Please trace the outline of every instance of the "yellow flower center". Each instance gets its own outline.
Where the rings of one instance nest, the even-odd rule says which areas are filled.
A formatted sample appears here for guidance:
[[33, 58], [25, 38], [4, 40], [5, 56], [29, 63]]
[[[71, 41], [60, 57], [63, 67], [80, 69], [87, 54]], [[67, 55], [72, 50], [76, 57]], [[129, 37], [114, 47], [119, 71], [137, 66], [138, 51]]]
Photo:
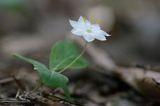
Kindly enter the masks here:
[[93, 31], [90, 29], [85, 30], [89, 33], [91, 33]]

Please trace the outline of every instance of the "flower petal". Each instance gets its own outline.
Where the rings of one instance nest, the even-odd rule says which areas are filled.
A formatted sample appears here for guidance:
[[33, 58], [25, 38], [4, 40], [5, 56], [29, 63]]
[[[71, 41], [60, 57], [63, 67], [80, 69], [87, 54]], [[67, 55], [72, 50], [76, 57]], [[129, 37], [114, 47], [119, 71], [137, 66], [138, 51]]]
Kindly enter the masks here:
[[81, 15], [78, 20], [79, 23], [85, 23], [84, 19]]
[[76, 21], [70, 20], [69, 21], [71, 25], [71, 26], [75, 28], [76, 27], [78, 27], [78, 23]]
[[76, 35], [78, 36], [82, 36], [83, 34], [81, 30], [77, 29], [72, 29], [71, 32]]
[[93, 36], [86, 35], [84, 36], [83, 36], [86, 41], [89, 42], [93, 41], [95, 38], [91, 37]]
[[87, 27], [91, 27], [91, 25], [90, 21], [86, 20], [85, 24], [86, 24]]
[[92, 27], [93, 29], [100, 30], [101, 29], [99, 25], [97, 24], [93, 24]]
[[110, 35], [104, 31], [102, 30], [101, 30], [104, 35], [107, 36], [112, 36]]
[[103, 35], [99, 35], [95, 36], [96, 39], [101, 41], [105, 41], [106, 39], [107, 38]]

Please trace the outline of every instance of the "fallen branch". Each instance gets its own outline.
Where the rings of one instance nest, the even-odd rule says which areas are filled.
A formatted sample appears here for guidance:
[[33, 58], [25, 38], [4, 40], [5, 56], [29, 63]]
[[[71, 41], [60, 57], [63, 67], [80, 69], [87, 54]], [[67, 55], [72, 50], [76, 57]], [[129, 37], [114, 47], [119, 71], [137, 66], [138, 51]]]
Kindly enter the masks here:
[[[107, 53], [107, 52], [97, 47], [93, 44], [89, 44], [86, 53], [87, 51], [87, 53], [93, 62], [97, 66], [102, 69], [104, 74], [112, 73], [116, 74], [119, 78], [126, 82], [142, 94], [143, 94], [151, 99], [158, 101], [160, 101], [160, 73], [157, 71], [155, 71], [143, 68], [144, 67], [121, 67], [117, 65], [116, 64], [110, 57]], [[70, 34], [68, 38], [74, 41], [81, 46], [83, 46], [83, 41], [78, 39], [74, 36]]]

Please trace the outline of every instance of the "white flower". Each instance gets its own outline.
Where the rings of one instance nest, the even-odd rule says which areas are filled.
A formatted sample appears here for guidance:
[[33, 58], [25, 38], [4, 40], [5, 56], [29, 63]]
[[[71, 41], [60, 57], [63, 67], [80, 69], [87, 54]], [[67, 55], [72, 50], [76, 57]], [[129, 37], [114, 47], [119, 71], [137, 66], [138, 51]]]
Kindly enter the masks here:
[[81, 16], [80, 17], [78, 20], [78, 21], [69, 20], [70, 23], [73, 28], [71, 31], [72, 33], [78, 36], [80, 36], [84, 37], [84, 39], [88, 42], [90, 42], [96, 39], [101, 41], [105, 41], [106, 39], [105, 35], [106, 36], [111, 36], [105, 32], [106, 31], [101, 30], [100, 26], [97, 24], [92, 24], [87, 20]]

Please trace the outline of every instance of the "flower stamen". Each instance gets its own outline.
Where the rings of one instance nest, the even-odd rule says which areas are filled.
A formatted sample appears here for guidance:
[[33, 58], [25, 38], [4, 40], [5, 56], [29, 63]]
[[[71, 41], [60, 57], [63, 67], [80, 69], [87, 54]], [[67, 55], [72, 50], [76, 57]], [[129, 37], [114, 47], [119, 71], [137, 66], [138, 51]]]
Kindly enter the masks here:
[[87, 20], [86, 18], [82, 17], [84, 22], [88, 21]]

